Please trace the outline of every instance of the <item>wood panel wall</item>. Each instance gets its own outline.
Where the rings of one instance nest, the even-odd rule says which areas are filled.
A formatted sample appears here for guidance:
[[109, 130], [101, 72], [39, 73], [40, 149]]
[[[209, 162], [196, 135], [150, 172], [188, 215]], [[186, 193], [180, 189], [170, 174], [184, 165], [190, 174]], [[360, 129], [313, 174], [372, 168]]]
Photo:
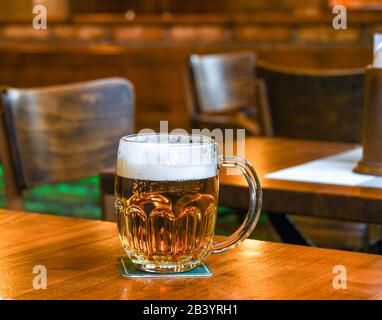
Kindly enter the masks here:
[[382, 13], [349, 13], [350, 29], [338, 31], [331, 28], [332, 14], [303, 14], [266, 13], [253, 15], [162, 15], [138, 16], [129, 20], [123, 15], [75, 15], [63, 20], [48, 19], [48, 30], [34, 30], [29, 20], [0, 19], [0, 84], [21, 87], [29, 87], [58, 84], [114, 76], [121, 76], [129, 79], [135, 84], [137, 96], [137, 128], [150, 128], [159, 129], [159, 120], [170, 120], [170, 128], [189, 128], [184, 86], [185, 72], [188, 57], [193, 53], [212, 53], [242, 49], [255, 51], [260, 59], [284, 66], [304, 68], [344, 68], [363, 67], [371, 61], [372, 33], [381, 29]]
[[29, 87], [59, 84], [106, 77], [121, 76], [126, 78], [133, 82], [136, 88], [137, 104], [136, 120], [138, 129], [145, 128], [151, 128], [159, 130], [159, 120], [169, 120], [170, 129], [177, 128], [189, 128], [189, 119], [186, 106], [185, 85], [185, 75], [188, 57], [193, 53], [221, 52], [241, 49], [254, 50], [262, 60], [284, 65], [316, 68], [325, 66], [330, 68], [337, 67], [353, 67], [366, 65], [369, 60], [370, 50], [366, 48], [331, 48], [324, 50], [320, 48], [289, 47], [267, 48], [256, 48], [248, 46], [222, 45], [207, 46], [149, 47], [137, 47], [131, 48], [123, 46], [52, 46], [40, 44], [31, 46], [17, 45], [0, 47], [0, 84], [18, 87]]

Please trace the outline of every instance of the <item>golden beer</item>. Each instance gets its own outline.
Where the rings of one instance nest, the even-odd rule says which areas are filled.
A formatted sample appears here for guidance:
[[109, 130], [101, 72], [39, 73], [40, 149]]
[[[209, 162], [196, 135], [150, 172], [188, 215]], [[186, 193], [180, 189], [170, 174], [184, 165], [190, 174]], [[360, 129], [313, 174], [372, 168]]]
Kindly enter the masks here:
[[[144, 271], [168, 273], [186, 271], [203, 263], [210, 254], [226, 251], [238, 245], [248, 236], [255, 226], [261, 211], [261, 188], [256, 174], [252, 166], [241, 158], [218, 155], [218, 144], [212, 139], [203, 135], [142, 133], [121, 138], [119, 145], [116, 169], [115, 191], [116, 199], [115, 204], [120, 240], [128, 256], [136, 267]], [[223, 166], [240, 169], [249, 184], [250, 192], [250, 202], [247, 215], [243, 223], [236, 232], [220, 241], [214, 241], [214, 233], [217, 217], [219, 170]]]
[[211, 249], [216, 221], [216, 210], [218, 198], [218, 180], [217, 176], [204, 179], [177, 181], [155, 181], [131, 179], [117, 176], [115, 188], [116, 194], [116, 208], [118, 219], [119, 233], [122, 244], [131, 260], [139, 266], [144, 265], [144, 270], [158, 271], [162, 272], [171, 271], [177, 272], [192, 268], [204, 261]]

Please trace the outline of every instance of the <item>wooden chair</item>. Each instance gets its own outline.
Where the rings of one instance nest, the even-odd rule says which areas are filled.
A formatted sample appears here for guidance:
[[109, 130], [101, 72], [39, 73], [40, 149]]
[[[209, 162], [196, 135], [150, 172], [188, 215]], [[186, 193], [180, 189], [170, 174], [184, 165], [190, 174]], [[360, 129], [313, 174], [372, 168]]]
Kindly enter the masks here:
[[134, 94], [133, 85], [127, 80], [120, 78], [110, 78], [100, 80], [56, 86], [31, 89], [2, 88], [0, 103], [0, 149], [5, 179], [5, 189], [9, 209], [22, 209], [22, 192], [26, 189], [44, 184], [64, 182], [95, 175], [103, 168], [111, 166], [115, 163], [117, 147], [119, 138], [134, 131]]
[[[275, 136], [302, 139], [335, 141], [356, 143], [361, 141], [362, 110], [364, 83], [364, 69], [320, 69], [300, 69], [276, 66], [259, 60], [256, 65], [257, 75], [265, 81], [266, 88]], [[367, 232], [365, 225], [346, 223], [324, 219], [304, 218], [275, 213], [268, 213], [271, 223], [285, 242], [312, 245], [310, 238], [325, 246], [335, 243], [349, 248], [350, 244], [356, 246], [366, 246]], [[344, 233], [353, 237], [343, 238]]]
[[189, 65], [188, 86], [189, 108], [192, 128], [206, 128], [211, 130], [216, 128], [225, 129], [237, 129], [241, 128], [246, 129], [246, 134], [251, 135], [259, 135], [272, 136], [272, 127], [263, 84], [261, 80], [256, 80], [254, 70], [256, 57], [254, 53], [250, 52], [235, 52], [233, 53], [211, 54], [199, 55], [195, 54], [190, 57]]
[[362, 110], [364, 83], [364, 69], [336, 70], [303, 70], [281, 67], [258, 61], [256, 67], [257, 75], [265, 81], [273, 127], [275, 136], [306, 139], [345, 142], [361, 142], [361, 135]]

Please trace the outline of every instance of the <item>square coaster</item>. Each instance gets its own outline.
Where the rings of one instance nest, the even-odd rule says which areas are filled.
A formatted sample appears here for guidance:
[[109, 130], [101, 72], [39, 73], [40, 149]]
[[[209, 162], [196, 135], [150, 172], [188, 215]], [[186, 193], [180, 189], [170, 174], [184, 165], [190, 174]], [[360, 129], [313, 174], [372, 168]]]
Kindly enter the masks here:
[[204, 264], [201, 265], [191, 270], [183, 272], [175, 273], [155, 273], [147, 272], [137, 269], [131, 261], [126, 257], [121, 257], [117, 259], [117, 262], [121, 275], [126, 278], [167, 278], [171, 277], [171, 278], [194, 277], [208, 277], [212, 275], [211, 270]]

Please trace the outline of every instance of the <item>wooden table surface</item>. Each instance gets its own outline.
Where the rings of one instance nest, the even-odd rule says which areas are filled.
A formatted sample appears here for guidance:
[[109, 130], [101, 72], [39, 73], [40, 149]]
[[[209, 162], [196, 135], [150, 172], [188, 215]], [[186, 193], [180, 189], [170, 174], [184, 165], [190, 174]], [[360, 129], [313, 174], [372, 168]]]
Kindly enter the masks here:
[[[353, 149], [358, 146], [353, 144], [297, 140], [278, 138], [264, 138], [257, 137], [245, 139], [245, 159], [252, 163], [259, 175], [264, 192], [263, 205], [264, 211], [300, 214], [358, 222], [382, 223], [382, 189], [378, 188], [344, 186], [268, 179], [264, 177], [268, 173]], [[246, 182], [242, 176], [226, 176], [222, 173], [221, 180], [220, 204], [236, 208], [247, 208], [249, 196]], [[114, 168], [109, 168], [101, 171], [101, 186], [103, 194], [114, 194]]]
[[[207, 263], [214, 274], [209, 278], [199, 278], [125, 279], [120, 276], [115, 259], [123, 254], [114, 223], [0, 210], [0, 299], [7, 299], [382, 299], [382, 260], [381, 256], [249, 240], [231, 251], [209, 257]], [[32, 271], [36, 265], [44, 265], [47, 270], [47, 289], [34, 289], [32, 285], [35, 275]], [[332, 269], [337, 265], [343, 265], [347, 270], [347, 289], [334, 289], [332, 283], [335, 276]]]

